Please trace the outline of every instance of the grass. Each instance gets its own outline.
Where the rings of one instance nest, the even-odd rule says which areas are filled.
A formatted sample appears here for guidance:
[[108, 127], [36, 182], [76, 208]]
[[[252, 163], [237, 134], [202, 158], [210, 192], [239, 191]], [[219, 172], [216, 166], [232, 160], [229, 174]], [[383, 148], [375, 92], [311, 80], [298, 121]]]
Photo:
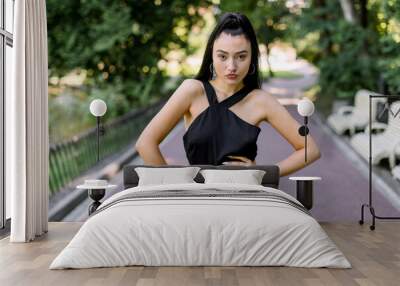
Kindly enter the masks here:
[[[274, 78], [291, 79], [298, 79], [302, 77], [302, 75], [296, 72], [290, 71], [273, 71], [274, 75], [273, 79]], [[263, 70], [262, 73], [263, 78], [269, 78], [269, 70]]]

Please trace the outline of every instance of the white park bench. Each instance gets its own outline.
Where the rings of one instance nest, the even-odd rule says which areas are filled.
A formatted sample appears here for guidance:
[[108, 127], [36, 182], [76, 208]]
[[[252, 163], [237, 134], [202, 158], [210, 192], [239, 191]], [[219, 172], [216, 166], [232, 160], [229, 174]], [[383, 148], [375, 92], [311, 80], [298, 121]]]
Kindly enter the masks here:
[[400, 180], [400, 165], [395, 166], [391, 171], [393, 176], [393, 177], [397, 179], [398, 180]]
[[[395, 115], [395, 117], [389, 112], [387, 125], [383, 123], [374, 122], [372, 125], [372, 131], [379, 129], [384, 131], [377, 134], [372, 134], [372, 155], [371, 159], [373, 165], [377, 165], [382, 159], [387, 158], [389, 159], [390, 168], [394, 168], [396, 163], [396, 159], [400, 154], [400, 112], [397, 114], [400, 108], [400, 101], [397, 101], [391, 104], [390, 108]], [[365, 160], [369, 161], [369, 125], [365, 129], [364, 133], [357, 134], [352, 137], [350, 141], [352, 146]]]
[[[362, 89], [358, 91], [355, 96], [354, 106], [343, 106], [338, 109], [338, 111], [330, 115], [327, 120], [328, 125], [338, 134], [341, 135], [348, 130], [350, 131], [350, 135], [354, 135], [356, 132], [356, 130], [365, 128], [368, 124], [369, 120], [369, 95], [379, 95], [371, 91]], [[374, 98], [372, 101], [372, 118], [376, 118], [377, 107], [379, 102], [386, 103], [386, 98]]]

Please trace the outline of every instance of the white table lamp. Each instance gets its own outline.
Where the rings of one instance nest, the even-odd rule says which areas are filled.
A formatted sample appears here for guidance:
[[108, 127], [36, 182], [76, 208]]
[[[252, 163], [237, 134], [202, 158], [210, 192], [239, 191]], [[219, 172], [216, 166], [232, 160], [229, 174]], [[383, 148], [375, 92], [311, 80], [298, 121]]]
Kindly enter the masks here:
[[315, 108], [313, 102], [310, 100], [305, 98], [305, 99], [300, 100], [297, 106], [297, 110], [300, 115], [304, 117], [304, 125], [300, 127], [298, 131], [300, 135], [305, 137], [305, 162], [307, 162], [307, 136], [309, 132], [308, 125], [307, 127], [308, 121], [308, 117], [312, 115], [314, 112]]
[[107, 110], [107, 106], [105, 102], [103, 100], [99, 99], [94, 99], [90, 104], [90, 110], [91, 114], [95, 116], [97, 120], [97, 163], [99, 160], [99, 146], [100, 128], [100, 118], [105, 114]]

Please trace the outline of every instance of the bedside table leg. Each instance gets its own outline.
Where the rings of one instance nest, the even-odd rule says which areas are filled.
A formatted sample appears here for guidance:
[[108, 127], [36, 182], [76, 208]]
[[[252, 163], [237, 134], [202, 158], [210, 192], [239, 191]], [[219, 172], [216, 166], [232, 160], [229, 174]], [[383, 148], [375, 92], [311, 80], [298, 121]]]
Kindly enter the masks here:
[[94, 212], [98, 209], [97, 208], [102, 204], [100, 203], [102, 202], [97, 201], [93, 202], [89, 207], [88, 210], [89, 216]]
[[300, 201], [309, 211], [313, 206], [313, 181], [297, 181], [296, 193], [296, 197], [298, 201]]
[[90, 205], [88, 210], [89, 216], [94, 212], [96, 211], [96, 210], [101, 204], [100, 200], [104, 197], [105, 193], [105, 189], [89, 189], [88, 192], [89, 197], [93, 200], [95, 201]]

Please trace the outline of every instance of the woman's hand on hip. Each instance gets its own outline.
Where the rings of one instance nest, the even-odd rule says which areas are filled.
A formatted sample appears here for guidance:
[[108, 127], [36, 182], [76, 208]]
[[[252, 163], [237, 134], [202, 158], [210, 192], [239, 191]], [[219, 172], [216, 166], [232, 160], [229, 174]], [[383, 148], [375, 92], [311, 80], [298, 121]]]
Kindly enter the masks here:
[[222, 164], [227, 165], [238, 165], [249, 166], [256, 165], [256, 162], [251, 160], [246, 157], [240, 156], [234, 156], [230, 155], [232, 156], [227, 156], [229, 157], [236, 160], [237, 161], [227, 161], [222, 163]]

